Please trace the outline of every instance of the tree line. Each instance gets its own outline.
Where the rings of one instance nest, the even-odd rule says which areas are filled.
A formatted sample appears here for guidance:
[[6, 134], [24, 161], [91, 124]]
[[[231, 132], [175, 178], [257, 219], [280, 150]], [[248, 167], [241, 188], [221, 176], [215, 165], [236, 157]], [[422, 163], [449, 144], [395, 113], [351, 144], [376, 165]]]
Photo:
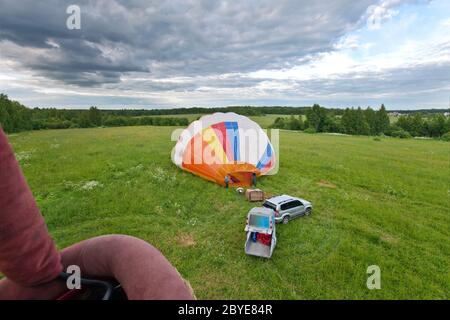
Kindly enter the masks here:
[[306, 110], [306, 120], [301, 116], [280, 117], [276, 118], [271, 127], [275, 128], [293, 130], [303, 130], [310, 133], [319, 132], [325, 132], [340, 133], [354, 135], [381, 135], [381, 134], [403, 138], [407, 138], [415, 136], [430, 137], [443, 137], [446, 139], [450, 138], [450, 117], [446, 118], [442, 113], [434, 113], [426, 116], [420, 112], [410, 113], [400, 116], [396, 122], [391, 123], [387, 112], [383, 104], [379, 110], [355, 108], [346, 108], [340, 115], [316, 104]]
[[32, 109], [26, 107], [16, 101], [12, 101], [5, 94], [0, 94], [0, 124], [5, 132], [12, 133], [30, 130], [51, 129], [84, 128], [105, 126], [107, 127], [149, 125], [158, 126], [188, 126], [189, 120], [183, 117], [152, 117], [143, 115], [139, 116], [135, 116], [133, 112], [120, 114], [113, 110], [100, 110], [96, 107], [92, 107], [87, 110], [73, 110], [49, 108], [43, 109], [36, 108]]
[[[194, 114], [208, 114], [218, 112], [234, 112], [241, 115], [248, 116], [263, 116], [269, 114], [292, 115], [305, 115], [311, 107], [307, 106], [294, 107], [290, 106], [228, 106], [226, 107], [207, 107], [209, 108], [201, 107], [182, 108], [160, 109], [132, 109], [110, 110], [111, 114], [118, 115], [146, 116], [157, 115], [171, 115]], [[333, 115], [340, 116], [344, 114], [344, 109], [340, 108], [326, 108]], [[424, 114], [429, 114], [442, 113], [444, 109], [424, 109], [418, 111]], [[394, 110], [391, 112], [398, 112], [402, 114], [414, 113], [416, 110]]]
[[19, 132], [29, 130], [74, 128], [130, 126], [144, 125], [163, 126], [186, 126], [190, 123], [186, 117], [157, 117], [161, 115], [198, 114], [218, 112], [232, 112], [249, 116], [259, 116], [267, 114], [281, 114], [288, 115], [288, 117], [278, 117], [271, 127], [275, 128], [295, 130], [304, 130], [308, 132], [331, 132], [358, 135], [378, 135], [382, 134], [406, 138], [414, 136], [440, 137], [445, 135], [450, 137], [450, 118], [446, 118], [442, 113], [434, 109], [429, 112], [404, 112], [395, 123], [390, 123], [389, 116], [383, 104], [379, 110], [355, 108], [337, 109], [330, 109], [322, 107], [316, 104], [311, 107], [291, 107], [277, 106], [267, 107], [235, 106], [219, 108], [189, 108], [142, 110], [127, 109], [119, 110], [99, 110], [96, 106], [86, 110], [79, 110], [48, 108], [38, 108], [30, 109], [16, 101], [12, 101], [5, 94], [0, 94], [0, 124], [7, 133]]
[[[131, 115], [138, 116], [161, 115], [171, 115], [194, 114], [208, 114], [218, 112], [233, 112], [241, 115], [250, 116], [263, 116], [267, 114], [281, 114], [290, 115], [305, 114], [309, 107], [266, 106], [257, 107], [253, 106], [229, 106], [225, 107], [213, 107], [209, 108], [199, 107], [184, 108], [162, 109], [150, 109], [132, 110], [128, 109], [116, 110], [111, 111], [112, 114], [117, 115]], [[331, 109], [335, 112], [340, 113], [341, 109]]]

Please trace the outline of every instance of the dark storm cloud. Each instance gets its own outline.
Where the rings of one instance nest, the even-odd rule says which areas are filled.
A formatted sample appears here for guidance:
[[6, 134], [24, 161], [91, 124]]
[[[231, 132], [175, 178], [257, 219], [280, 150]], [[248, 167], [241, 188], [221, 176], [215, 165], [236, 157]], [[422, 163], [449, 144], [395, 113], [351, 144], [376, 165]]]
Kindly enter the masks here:
[[[122, 75], [132, 72], [148, 73], [155, 77], [215, 75], [237, 72], [246, 72], [267, 68], [277, 68], [288, 67], [308, 55], [332, 50], [334, 41], [357, 25], [369, 5], [376, 1], [365, 0], [356, 2], [348, 0], [330, 1], [217, 1], [167, 1], [163, 3], [158, 1], [78, 1], [81, 11], [81, 30], [67, 30], [66, 25], [66, 8], [74, 1], [20, 1], [0, 0], [0, 40], [7, 40], [22, 47], [36, 50], [26, 50], [22, 56], [15, 51], [14, 55], [3, 53], [43, 76], [79, 86], [88, 86], [119, 82]], [[240, 84], [224, 80], [219, 86], [231, 86]], [[187, 89], [192, 89], [192, 84], [188, 84]], [[180, 84], [173, 84], [179, 89]]]
[[205, 88], [225, 89], [242, 88], [251, 88], [268, 79], [260, 78], [257, 79], [233, 74], [233, 76], [227, 77], [221, 77], [212, 79], [204, 78], [189, 78], [178, 81], [173, 81], [143, 80], [128, 79], [119, 85], [114, 87], [122, 90], [149, 91], [177, 91], [175, 92], [193, 91]]

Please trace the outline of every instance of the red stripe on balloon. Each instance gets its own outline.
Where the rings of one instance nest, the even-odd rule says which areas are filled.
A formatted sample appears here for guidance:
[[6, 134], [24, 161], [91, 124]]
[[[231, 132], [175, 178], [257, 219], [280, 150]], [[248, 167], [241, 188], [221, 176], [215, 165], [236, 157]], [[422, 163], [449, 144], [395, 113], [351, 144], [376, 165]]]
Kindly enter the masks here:
[[222, 123], [217, 123], [211, 126], [214, 130], [219, 140], [222, 145], [224, 152], [227, 156], [228, 161], [229, 160], [233, 160], [233, 155], [232, 153], [233, 151], [230, 144], [228, 140], [226, 127], [224, 122], [220, 122]]

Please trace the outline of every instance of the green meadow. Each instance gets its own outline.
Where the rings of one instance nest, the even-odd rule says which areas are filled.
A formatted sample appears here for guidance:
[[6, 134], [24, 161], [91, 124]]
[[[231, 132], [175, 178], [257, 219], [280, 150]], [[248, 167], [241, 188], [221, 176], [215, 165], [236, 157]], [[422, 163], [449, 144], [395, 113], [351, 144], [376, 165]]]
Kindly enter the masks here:
[[[8, 136], [57, 246], [63, 248], [81, 240], [100, 235], [116, 233], [132, 235], [144, 239], [159, 249], [191, 284], [198, 298], [207, 299], [450, 299], [450, 172], [450, 143], [432, 140], [363, 137], [280, 131], [280, 166], [277, 175], [262, 177], [257, 185], [270, 195], [287, 194], [304, 198], [312, 202], [315, 207], [311, 216], [297, 219], [286, 225], [277, 225], [278, 244], [270, 261], [244, 254], [246, 213], [254, 205], [231, 189], [226, 189], [180, 170], [171, 162], [170, 153], [175, 143], [169, 140], [174, 127], [148, 127], [137, 127], [51, 130], [20, 133]], [[378, 265], [381, 269], [381, 290], [369, 290], [366, 285], [369, 265]], [[274, 119], [266, 119], [270, 125]]]

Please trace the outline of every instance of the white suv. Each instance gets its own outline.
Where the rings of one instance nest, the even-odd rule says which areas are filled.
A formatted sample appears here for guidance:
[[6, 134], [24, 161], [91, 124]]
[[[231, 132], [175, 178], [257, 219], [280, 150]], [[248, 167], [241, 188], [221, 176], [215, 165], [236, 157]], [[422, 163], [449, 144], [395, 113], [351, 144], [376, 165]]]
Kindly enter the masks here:
[[280, 196], [276, 196], [265, 200], [263, 204], [264, 207], [274, 210], [276, 222], [282, 222], [286, 224], [292, 219], [301, 216], [306, 215], [310, 215], [312, 211], [312, 204], [308, 201], [304, 199], [293, 197], [286, 195], [282, 195]]

